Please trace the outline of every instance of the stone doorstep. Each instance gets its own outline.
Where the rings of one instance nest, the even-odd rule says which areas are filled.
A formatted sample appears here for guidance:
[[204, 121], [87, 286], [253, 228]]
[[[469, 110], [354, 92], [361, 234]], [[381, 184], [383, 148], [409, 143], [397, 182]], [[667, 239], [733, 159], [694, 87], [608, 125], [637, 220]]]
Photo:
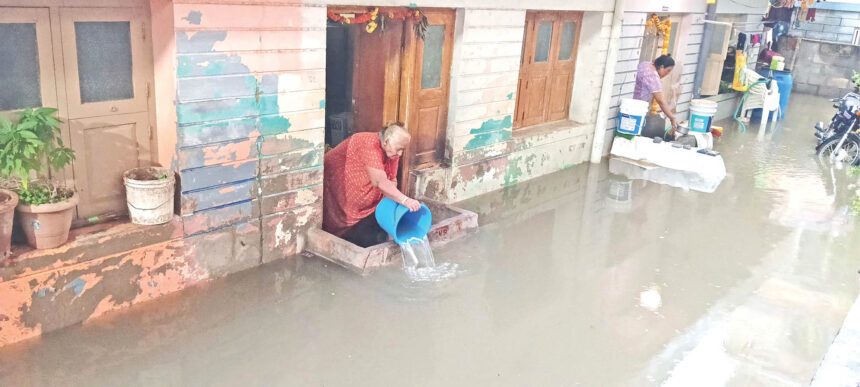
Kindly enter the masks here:
[[[379, 268], [395, 264], [400, 261], [401, 254], [398, 246], [392, 241], [365, 248], [360, 247], [320, 229], [310, 229], [308, 233], [305, 252], [313, 254], [361, 275], [367, 275]], [[478, 224], [478, 215], [473, 212], [434, 201], [424, 199], [420, 200], [428, 205], [434, 215], [442, 214], [443, 218], [433, 224], [428, 236], [432, 247], [438, 247], [457, 239], [477, 230]]]
[[162, 225], [146, 226], [133, 224], [127, 219], [118, 220], [71, 230], [69, 240], [57, 248], [36, 250], [26, 245], [15, 245], [10, 258], [0, 261], [0, 283], [18, 278], [82, 263], [96, 259], [183, 237], [181, 218], [175, 215], [171, 222]]

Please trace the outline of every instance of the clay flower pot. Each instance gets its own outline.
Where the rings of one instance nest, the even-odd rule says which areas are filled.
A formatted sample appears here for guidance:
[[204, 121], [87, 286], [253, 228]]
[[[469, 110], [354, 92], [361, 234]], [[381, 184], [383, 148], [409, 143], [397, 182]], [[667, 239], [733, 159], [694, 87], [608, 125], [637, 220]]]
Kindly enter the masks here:
[[78, 196], [76, 192], [72, 197], [61, 202], [37, 205], [29, 205], [21, 204], [17, 206], [21, 225], [30, 246], [37, 249], [44, 249], [53, 248], [62, 245], [67, 241], [74, 214], [74, 209], [78, 202]]
[[18, 195], [12, 191], [0, 189], [0, 260], [7, 258], [11, 252], [11, 239], [13, 228], [14, 211], [19, 201]]

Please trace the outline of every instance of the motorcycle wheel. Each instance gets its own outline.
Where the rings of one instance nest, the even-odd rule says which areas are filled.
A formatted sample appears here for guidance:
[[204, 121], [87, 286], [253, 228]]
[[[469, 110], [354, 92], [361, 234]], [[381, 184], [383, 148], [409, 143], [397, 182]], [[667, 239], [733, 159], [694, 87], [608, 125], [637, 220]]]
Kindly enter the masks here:
[[836, 148], [842, 136], [835, 136], [828, 139], [821, 143], [817, 148], [817, 155], [820, 162], [840, 162], [844, 164], [855, 166], [860, 164], [860, 136], [851, 132], [845, 139], [840, 149]]

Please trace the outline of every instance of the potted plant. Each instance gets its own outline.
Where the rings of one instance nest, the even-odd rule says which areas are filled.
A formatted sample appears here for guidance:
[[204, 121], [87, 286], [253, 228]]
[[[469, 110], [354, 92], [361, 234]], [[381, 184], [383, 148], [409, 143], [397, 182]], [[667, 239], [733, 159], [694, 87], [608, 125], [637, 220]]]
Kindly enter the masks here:
[[0, 174], [7, 178], [19, 180], [17, 210], [20, 223], [30, 245], [37, 249], [58, 247], [67, 240], [78, 198], [74, 191], [55, 184], [50, 180], [51, 172], [65, 167], [74, 160], [74, 151], [64, 145], [60, 137], [60, 120], [55, 117], [56, 109], [50, 108], [26, 109], [21, 114], [19, 122], [13, 123], [5, 119], [0, 119]]

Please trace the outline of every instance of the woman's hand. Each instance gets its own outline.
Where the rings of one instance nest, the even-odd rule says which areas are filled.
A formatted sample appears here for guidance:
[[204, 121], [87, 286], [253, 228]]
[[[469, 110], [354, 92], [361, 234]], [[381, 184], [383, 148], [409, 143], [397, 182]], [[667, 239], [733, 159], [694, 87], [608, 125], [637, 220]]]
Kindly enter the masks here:
[[406, 197], [402, 200], [401, 204], [408, 208], [411, 212], [415, 212], [419, 210], [421, 206], [420, 202], [416, 200], [411, 198]]

